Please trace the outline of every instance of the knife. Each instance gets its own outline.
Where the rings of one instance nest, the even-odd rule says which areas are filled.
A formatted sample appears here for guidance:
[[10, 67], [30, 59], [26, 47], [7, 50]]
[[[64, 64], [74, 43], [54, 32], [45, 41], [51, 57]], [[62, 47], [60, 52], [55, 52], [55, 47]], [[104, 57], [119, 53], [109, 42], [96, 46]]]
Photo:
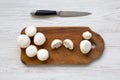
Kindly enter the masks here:
[[71, 17], [84, 16], [86, 16], [92, 14], [88, 12], [84, 12], [72, 11], [62, 11], [48, 10], [38, 10], [31, 12], [31, 15], [34, 16], [45, 16], [56, 15], [62, 17]]

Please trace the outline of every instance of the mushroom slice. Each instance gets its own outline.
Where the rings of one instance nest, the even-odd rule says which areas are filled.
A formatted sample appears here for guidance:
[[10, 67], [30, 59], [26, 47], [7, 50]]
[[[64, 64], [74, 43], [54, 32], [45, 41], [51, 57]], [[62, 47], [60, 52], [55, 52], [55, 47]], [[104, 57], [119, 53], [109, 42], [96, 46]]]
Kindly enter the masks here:
[[65, 47], [66, 48], [71, 49], [69, 50], [73, 50], [74, 46], [73, 42], [71, 42], [73, 41], [69, 39], [65, 39], [63, 42], [63, 44]]
[[60, 39], [56, 39], [52, 41], [51, 46], [52, 49], [58, 48], [62, 45], [62, 41]]

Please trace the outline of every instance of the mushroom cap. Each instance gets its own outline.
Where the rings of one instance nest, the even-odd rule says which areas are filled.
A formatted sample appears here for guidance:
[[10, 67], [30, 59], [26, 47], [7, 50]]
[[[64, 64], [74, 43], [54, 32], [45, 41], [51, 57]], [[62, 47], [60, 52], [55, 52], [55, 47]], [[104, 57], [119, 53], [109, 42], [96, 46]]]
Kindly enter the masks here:
[[32, 57], [36, 56], [37, 52], [37, 47], [33, 45], [31, 45], [27, 47], [26, 50], [26, 54], [28, 57]]
[[29, 46], [31, 41], [30, 42], [30, 38], [26, 35], [22, 34], [18, 36], [17, 39], [17, 45], [21, 48], [25, 48]]
[[82, 34], [82, 35], [84, 39], [91, 39], [92, 35], [89, 31], [87, 31]]
[[37, 35], [34, 36], [34, 44], [40, 46], [44, 44], [46, 40], [45, 35], [43, 33], [39, 32], [35, 34]]
[[49, 56], [49, 52], [45, 49], [40, 49], [37, 53], [37, 57], [40, 61], [44, 61], [48, 59]]
[[89, 53], [90, 49], [91, 51], [92, 46], [91, 42], [87, 40], [84, 40], [80, 42], [80, 49], [83, 54], [85, 54]]
[[30, 37], [34, 36], [35, 35], [37, 31], [36, 27], [31, 26], [27, 26], [29, 27], [26, 27], [25, 32], [25, 34], [29, 36]]

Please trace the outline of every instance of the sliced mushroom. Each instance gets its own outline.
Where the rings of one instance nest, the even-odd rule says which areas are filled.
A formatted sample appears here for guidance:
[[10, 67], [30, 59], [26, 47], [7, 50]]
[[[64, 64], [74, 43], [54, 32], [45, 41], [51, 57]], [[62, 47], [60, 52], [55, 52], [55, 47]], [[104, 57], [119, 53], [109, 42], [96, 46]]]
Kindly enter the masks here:
[[67, 39], [66, 39], [63, 41], [63, 45], [66, 46], [64, 47], [70, 49], [71, 51], [74, 47], [74, 45], [72, 41], [73, 40]]
[[62, 41], [60, 39], [56, 39], [52, 41], [51, 46], [52, 49], [58, 48], [62, 45]]

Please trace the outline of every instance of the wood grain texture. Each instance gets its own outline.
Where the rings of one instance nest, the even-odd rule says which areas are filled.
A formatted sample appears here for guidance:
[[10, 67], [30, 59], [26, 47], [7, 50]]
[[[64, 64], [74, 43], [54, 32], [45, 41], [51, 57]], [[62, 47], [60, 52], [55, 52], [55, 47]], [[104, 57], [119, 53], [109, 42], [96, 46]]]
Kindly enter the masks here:
[[[12, 80], [13, 78], [17, 80], [63, 80], [67, 79], [72, 80], [106, 80], [104, 79], [111, 80], [120, 80], [120, 0], [0, 0], [0, 80]], [[29, 66], [25, 66], [22, 62], [21, 64], [20, 55], [20, 50], [16, 43], [16, 38], [20, 33], [20, 31], [26, 26], [30, 26], [28, 25], [39, 26], [88, 26], [94, 31], [100, 34], [103, 38], [105, 42], [105, 49], [103, 54], [100, 59], [99, 59], [88, 65], [61, 65], [63, 66], [57, 65], [49, 65]], [[88, 16], [82, 17], [77, 17], [63, 18], [55, 16], [56, 17], [50, 17], [34, 18], [30, 16], [30, 12], [33, 10], [37, 10], [35, 9], [39, 9], [60, 10], [64, 10], [81, 11], [85, 11], [90, 12], [93, 14]]]
[[[41, 49], [47, 49], [49, 53], [49, 57], [48, 60], [44, 61], [45, 62], [38, 60], [36, 56], [32, 58], [29, 58], [26, 54], [25, 50], [26, 48], [25, 49], [21, 48], [21, 60], [24, 64], [28, 65], [29, 63], [29, 65], [42, 64], [88, 64], [101, 56], [103, 52], [104, 48], [104, 42], [101, 36], [93, 31], [89, 28], [87, 27], [83, 27], [79, 26], [79, 27], [74, 26], [68, 27], [70, 26], [66, 27], [65, 26], [63, 27], [39, 27], [37, 28], [37, 32], [42, 32], [45, 36], [47, 40], [44, 45], [40, 46], [37, 46], [38, 50]], [[79, 46], [81, 41], [84, 40], [82, 36], [83, 32], [86, 32], [84, 31], [89, 31], [92, 35], [92, 39], [91, 37], [90, 41], [92, 44], [93, 42], [96, 47], [91, 49], [91, 51], [87, 54], [83, 54], [80, 50], [80, 46]], [[61, 48], [55, 49], [56, 50], [51, 49], [51, 44], [54, 39], [59, 39], [63, 41], [66, 39], [70, 39], [72, 40], [74, 44], [74, 48], [73, 50], [69, 50], [67, 49], [63, 46], [59, 47]], [[31, 44], [34, 45], [35, 45], [33, 41], [33, 36], [31, 39]], [[23, 29], [21, 33], [21, 34], [25, 34], [25, 29]]]

